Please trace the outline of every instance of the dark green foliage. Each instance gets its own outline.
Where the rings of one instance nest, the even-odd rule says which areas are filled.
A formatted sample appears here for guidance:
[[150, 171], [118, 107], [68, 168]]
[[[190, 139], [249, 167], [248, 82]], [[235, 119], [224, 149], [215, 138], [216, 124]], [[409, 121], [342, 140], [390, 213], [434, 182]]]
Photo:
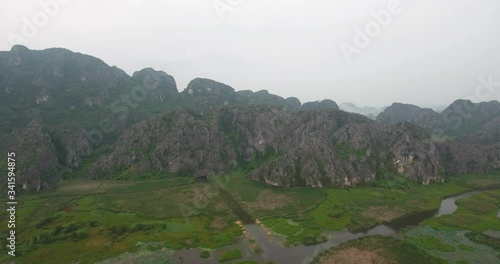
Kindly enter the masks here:
[[263, 153], [256, 151], [255, 155], [251, 160], [247, 161], [243, 160], [243, 159], [240, 155], [238, 161], [238, 166], [235, 170], [240, 171], [247, 173], [257, 168], [263, 164], [263, 163], [278, 159], [284, 155], [284, 153], [275, 151], [272, 147], [267, 147], [265, 151]]
[[209, 258], [211, 254], [209, 253], [211, 252], [204, 250], [206, 251], [202, 251], [200, 254], [200, 257], [203, 258]]
[[74, 231], [79, 229], [79, 226], [77, 224], [73, 223], [72, 223], [68, 225], [67, 225], [65, 229], [64, 228], [64, 233], [70, 233]]
[[55, 216], [50, 216], [45, 218], [44, 218], [41, 220], [36, 224], [36, 228], [41, 229], [39, 228], [43, 228], [52, 223], [59, 217]]
[[355, 150], [353, 150], [347, 142], [343, 142], [341, 143], [334, 142], [334, 151], [336, 155], [337, 155], [344, 160], [348, 161], [351, 156], [351, 155], [355, 155]]
[[469, 238], [471, 241], [489, 246], [494, 249], [498, 251], [500, 251], [500, 239], [488, 236], [482, 233], [476, 232], [471, 232], [466, 234], [467, 238]]
[[228, 251], [221, 255], [221, 256], [219, 259], [220, 262], [227, 262], [229, 261], [238, 259], [242, 257], [242, 253], [240, 249], [233, 249], [229, 251]]
[[307, 246], [320, 244], [325, 242], [328, 240], [327, 237], [323, 236], [306, 236], [302, 242], [302, 244], [306, 245]]
[[419, 185], [418, 184], [417, 182], [406, 177], [386, 172], [381, 172], [383, 173], [377, 174], [377, 181], [376, 181], [370, 184], [374, 186], [382, 188], [393, 189], [401, 189], [405, 190]]

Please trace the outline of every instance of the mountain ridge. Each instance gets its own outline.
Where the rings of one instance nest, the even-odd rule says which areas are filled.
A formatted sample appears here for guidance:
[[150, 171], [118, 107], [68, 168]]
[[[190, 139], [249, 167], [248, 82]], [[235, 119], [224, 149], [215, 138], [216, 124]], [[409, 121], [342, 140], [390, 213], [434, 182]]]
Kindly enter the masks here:
[[[130, 179], [171, 175], [193, 176], [201, 170], [210, 174], [223, 174], [235, 170], [244, 170], [250, 178], [275, 186], [287, 187], [301, 185], [316, 187], [333, 186], [354, 186], [375, 181], [380, 178], [403, 176], [408, 179], [424, 184], [443, 181], [446, 175], [471, 172], [486, 173], [500, 168], [497, 126], [500, 111], [500, 102], [475, 104], [459, 99], [441, 114], [415, 106], [395, 103], [379, 114], [376, 122], [358, 114], [341, 111], [336, 102], [330, 99], [302, 104], [297, 97], [283, 98], [263, 90], [255, 92], [247, 90], [238, 91], [223, 83], [204, 78], [194, 78], [183, 91], [179, 91], [174, 76], [147, 67], [130, 75], [116, 67], [111, 67], [98, 58], [58, 48], [39, 51], [33, 51], [21, 46], [14, 46], [10, 52], [0, 52], [0, 83], [3, 87], [0, 98], [3, 127], [0, 131], [0, 150], [15, 150], [19, 152], [19, 171], [18, 184], [24, 191], [41, 192], [53, 190], [59, 180], [71, 177], [94, 179]], [[461, 125], [467, 126], [459, 131], [444, 121], [445, 116], [452, 117], [462, 114]], [[458, 139], [439, 142], [434, 140], [436, 128]], [[456, 109], [460, 106], [476, 109], [465, 115]]]

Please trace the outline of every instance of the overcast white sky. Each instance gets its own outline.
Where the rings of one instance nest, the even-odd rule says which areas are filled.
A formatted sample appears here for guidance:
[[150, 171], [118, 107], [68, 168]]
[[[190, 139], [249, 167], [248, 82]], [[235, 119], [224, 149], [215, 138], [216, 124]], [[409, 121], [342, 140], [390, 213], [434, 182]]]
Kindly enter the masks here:
[[[31, 49], [62, 47], [98, 57], [107, 63], [123, 69], [130, 74], [147, 66], [162, 70], [175, 77], [179, 90], [183, 90], [191, 79], [198, 77], [210, 78], [230, 85], [237, 90], [249, 89], [255, 91], [264, 89], [284, 97], [297, 96], [302, 102], [329, 98], [341, 103], [347, 101], [362, 105], [384, 106], [396, 101], [426, 106], [446, 105], [459, 98], [473, 97], [480, 76], [493, 75], [492, 80], [500, 82], [500, 1], [496, 0], [412, 0], [401, 0], [402, 12], [393, 15], [390, 23], [358, 54], [353, 54], [351, 63], [347, 62], [339, 46], [342, 42], [354, 45], [355, 27], [364, 28], [367, 23], [375, 21], [370, 12], [387, 9], [389, 0], [134, 0], [63, 0], [70, 2], [61, 6], [35, 36], [27, 38], [26, 46]], [[1, 0], [0, 5], [0, 50], [10, 50], [12, 43], [7, 38], [13, 34], [26, 37], [22, 31], [25, 20], [31, 21], [38, 13], [39, 21], [44, 22], [40, 12], [46, 12], [40, 5], [54, 0]], [[222, 20], [214, 7], [215, 2], [234, 4], [233, 9], [222, 14]], [[500, 87], [496, 87], [497, 92], [486, 98], [500, 100]]]

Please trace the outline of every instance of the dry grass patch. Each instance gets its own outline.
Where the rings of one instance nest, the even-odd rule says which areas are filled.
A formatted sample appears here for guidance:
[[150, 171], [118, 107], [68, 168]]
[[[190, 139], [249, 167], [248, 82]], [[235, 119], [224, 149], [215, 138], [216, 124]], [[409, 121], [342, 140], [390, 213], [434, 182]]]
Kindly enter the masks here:
[[374, 219], [378, 221], [379, 222], [388, 222], [398, 218], [399, 217], [403, 214], [403, 210], [399, 207], [395, 206], [392, 210], [389, 206], [385, 205], [383, 206], [371, 206], [365, 211], [364, 211], [362, 215], [367, 218]]
[[396, 263], [385, 258], [381, 256], [377, 253], [372, 251], [357, 249], [359, 248], [348, 248], [339, 251], [335, 253], [320, 260], [319, 264], [389, 264]]
[[95, 193], [104, 192], [108, 190], [116, 188], [123, 187], [131, 186], [132, 184], [128, 182], [110, 181], [80, 181], [74, 180], [67, 183], [63, 183], [58, 186], [57, 191], [59, 193], [85, 193], [90, 192]]
[[245, 208], [251, 210], [262, 209], [271, 210], [283, 207], [290, 203], [292, 201], [292, 197], [290, 195], [282, 194], [278, 194], [273, 192], [269, 190], [262, 190], [256, 200], [252, 202], [242, 202]]
[[498, 181], [485, 179], [472, 179], [468, 181], [468, 183], [473, 185], [477, 187], [482, 187], [494, 185], [499, 183]]
[[210, 223], [209, 227], [212, 228], [219, 230], [224, 228], [228, 226], [228, 223], [226, 219], [222, 217], [217, 217]]

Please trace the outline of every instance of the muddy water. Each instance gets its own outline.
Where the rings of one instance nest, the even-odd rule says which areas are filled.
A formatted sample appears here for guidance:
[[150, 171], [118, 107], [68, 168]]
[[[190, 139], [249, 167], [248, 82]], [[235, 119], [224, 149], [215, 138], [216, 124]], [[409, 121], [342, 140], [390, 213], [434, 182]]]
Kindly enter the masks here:
[[468, 198], [480, 192], [478, 191], [472, 191], [470, 192], [464, 193], [459, 195], [442, 200], [441, 205], [437, 213], [436, 212], [436, 216], [446, 215], [447, 214], [451, 214], [457, 210], [457, 206], [455, 202], [456, 200]]
[[[452, 214], [457, 208], [455, 200], [467, 198], [479, 192], [473, 191], [448, 198], [442, 200], [439, 210], [415, 213], [398, 219], [389, 224], [379, 225], [371, 229], [352, 232], [345, 231], [325, 232], [324, 235], [328, 238], [327, 242], [318, 245], [310, 246], [304, 246], [304, 245], [288, 248], [283, 247], [277, 239], [269, 237], [266, 233], [259, 225], [253, 224], [253, 220], [239, 205], [222, 187], [220, 190], [225, 200], [237, 217], [241, 219], [249, 233], [255, 241], [263, 250], [262, 255], [254, 255], [243, 259], [248, 260], [253, 260], [259, 263], [266, 263], [269, 261], [274, 261], [274, 263], [299, 264], [310, 263], [315, 255], [343, 243], [359, 238], [371, 235], [394, 236], [399, 236], [408, 227], [416, 225], [431, 217]], [[174, 263], [204, 263], [209, 264], [218, 262], [212, 257], [209, 259], [202, 259], [199, 257], [200, 249], [187, 249], [174, 252], [173, 257]], [[249, 248], [248, 242], [241, 238], [238, 243], [232, 245], [226, 248]], [[216, 256], [221, 254], [214, 251]], [[251, 251], [243, 255], [251, 254]]]
[[219, 186], [219, 191], [221, 195], [224, 199], [226, 203], [242, 223], [247, 225], [253, 223], [254, 221], [248, 213], [246, 213], [227, 191]]
[[278, 242], [270, 239], [260, 226], [254, 224], [252, 225], [245, 225], [246, 228], [253, 237], [258, 245], [262, 246], [263, 252], [262, 257], [269, 261], [273, 261], [276, 263], [299, 264], [306, 263], [310, 263], [315, 255], [325, 250], [346, 242], [355, 239], [370, 235], [379, 235], [388, 236], [398, 233], [392, 228], [385, 225], [380, 225], [365, 232], [354, 233], [345, 231], [337, 232], [329, 232], [325, 234], [329, 238], [328, 241], [322, 244], [311, 246], [298, 246], [290, 248], [283, 248]]
[[323, 251], [351, 240], [371, 235], [396, 236], [404, 229], [411, 226], [417, 225], [426, 219], [431, 217], [451, 214], [456, 211], [457, 207], [455, 203], [455, 200], [467, 198], [479, 192], [477, 191], [472, 191], [448, 198], [442, 200], [440, 208], [437, 210], [417, 213], [403, 217], [387, 225], [379, 225], [371, 229], [363, 231], [355, 232], [339, 231], [341, 232], [329, 232], [324, 234], [330, 238], [325, 243], [313, 246], [300, 246], [288, 248], [282, 247], [276, 240], [269, 237], [260, 226], [253, 224], [245, 226], [248, 231], [254, 238], [257, 244], [261, 246], [264, 252], [261, 256], [265, 259], [277, 263], [298, 264], [309, 263], [312, 259], [312, 257]]

